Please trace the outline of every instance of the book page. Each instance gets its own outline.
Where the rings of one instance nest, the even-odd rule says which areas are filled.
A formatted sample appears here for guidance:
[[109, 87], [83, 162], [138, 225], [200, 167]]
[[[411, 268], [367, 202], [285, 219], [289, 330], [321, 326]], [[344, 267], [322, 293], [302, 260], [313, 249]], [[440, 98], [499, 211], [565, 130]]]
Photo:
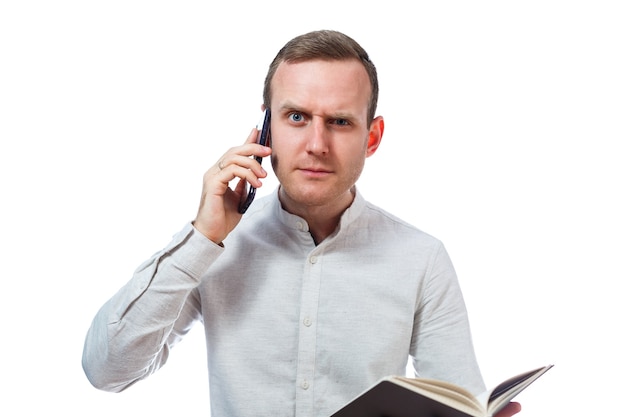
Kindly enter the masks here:
[[472, 415], [483, 415], [486, 410], [485, 406], [478, 401], [470, 392], [456, 385], [442, 381], [424, 378], [394, 377], [391, 381], [398, 382], [402, 382], [408, 388], [434, 399], [442, 403], [447, 404], [459, 410]]

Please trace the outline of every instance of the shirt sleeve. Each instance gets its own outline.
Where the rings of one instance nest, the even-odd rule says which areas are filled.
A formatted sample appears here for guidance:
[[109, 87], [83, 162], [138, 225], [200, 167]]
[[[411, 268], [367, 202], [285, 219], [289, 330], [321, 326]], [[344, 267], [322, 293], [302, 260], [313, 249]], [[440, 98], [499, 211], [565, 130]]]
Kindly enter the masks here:
[[411, 355], [415, 371], [419, 376], [443, 380], [462, 386], [474, 394], [482, 393], [485, 388], [475, 354], [466, 307], [456, 273], [446, 250], [441, 242], [433, 257], [426, 275], [426, 287], [415, 313], [415, 324], [411, 347]]
[[200, 306], [194, 290], [200, 282], [201, 276], [222, 252], [224, 248], [212, 242], [200, 233], [189, 222], [184, 229], [174, 236], [170, 243], [138, 268], [129, 282], [102, 306], [94, 318], [86, 336], [82, 361], [84, 370], [89, 380], [95, 387], [108, 391], [119, 392], [154, 372], [166, 362], [171, 347], [190, 330], [194, 322], [200, 319]]

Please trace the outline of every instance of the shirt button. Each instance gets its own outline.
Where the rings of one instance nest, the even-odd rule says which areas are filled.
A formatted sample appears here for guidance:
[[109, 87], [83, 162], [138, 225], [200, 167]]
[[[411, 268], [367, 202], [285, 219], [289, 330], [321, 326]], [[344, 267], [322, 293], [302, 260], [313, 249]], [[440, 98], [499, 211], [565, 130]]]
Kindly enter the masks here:
[[303, 323], [306, 327], [310, 327], [312, 325], [312, 321], [309, 317], [305, 317], [307, 318], [304, 318]]
[[310, 259], [310, 263], [314, 264], [316, 263], [318, 259], [317, 256], [311, 256]]
[[304, 229], [304, 226], [302, 222], [297, 222], [296, 226], [299, 231], [300, 229], [300, 231]]
[[310, 386], [309, 382], [306, 380], [304, 380], [301, 384], [302, 389], [307, 390]]

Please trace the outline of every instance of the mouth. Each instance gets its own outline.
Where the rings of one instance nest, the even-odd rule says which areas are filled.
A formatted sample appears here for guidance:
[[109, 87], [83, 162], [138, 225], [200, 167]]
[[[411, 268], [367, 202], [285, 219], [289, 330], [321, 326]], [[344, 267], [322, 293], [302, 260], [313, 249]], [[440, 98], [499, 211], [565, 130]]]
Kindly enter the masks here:
[[311, 178], [322, 178], [332, 174], [332, 171], [328, 169], [320, 167], [302, 167], [304, 168], [299, 168], [299, 171], [305, 176]]

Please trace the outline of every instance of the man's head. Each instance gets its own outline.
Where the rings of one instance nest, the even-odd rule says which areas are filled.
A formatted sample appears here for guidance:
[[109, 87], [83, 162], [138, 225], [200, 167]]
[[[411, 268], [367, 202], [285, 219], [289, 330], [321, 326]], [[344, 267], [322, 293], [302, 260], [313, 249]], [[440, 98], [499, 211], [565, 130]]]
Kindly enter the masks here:
[[324, 30], [307, 33], [297, 37], [288, 42], [278, 53], [270, 65], [265, 81], [263, 95], [264, 105], [271, 108], [272, 81], [279, 65], [284, 62], [289, 63], [296, 63], [315, 60], [339, 61], [352, 60], [357, 60], [361, 62], [369, 77], [371, 88], [371, 94], [368, 107], [368, 124], [374, 119], [377, 105], [379, 88], [376, 68], [370, 59], [367, 53], [356, 41], [344, 34], [336, 31]]
[[279, 195], [284, 208], [294, 214], [299, 214], [305, 217], [314, 209], [325, 216], [340, 213], [350, 205], [354, 197], [353, 188], [363, 169], [365, 159], [375, 153], [381, 141], [385, 124], [381, 116], [374, 117], [378, 88], [374, 66], [360, 46], [350, 38], [338, 32], [324, 31], [306, 34], [292, 40], [280, 51], [270, 68], [265, 85], [265, 106], [271, 110], [271, 128], [272, 166], [281, 186]]

